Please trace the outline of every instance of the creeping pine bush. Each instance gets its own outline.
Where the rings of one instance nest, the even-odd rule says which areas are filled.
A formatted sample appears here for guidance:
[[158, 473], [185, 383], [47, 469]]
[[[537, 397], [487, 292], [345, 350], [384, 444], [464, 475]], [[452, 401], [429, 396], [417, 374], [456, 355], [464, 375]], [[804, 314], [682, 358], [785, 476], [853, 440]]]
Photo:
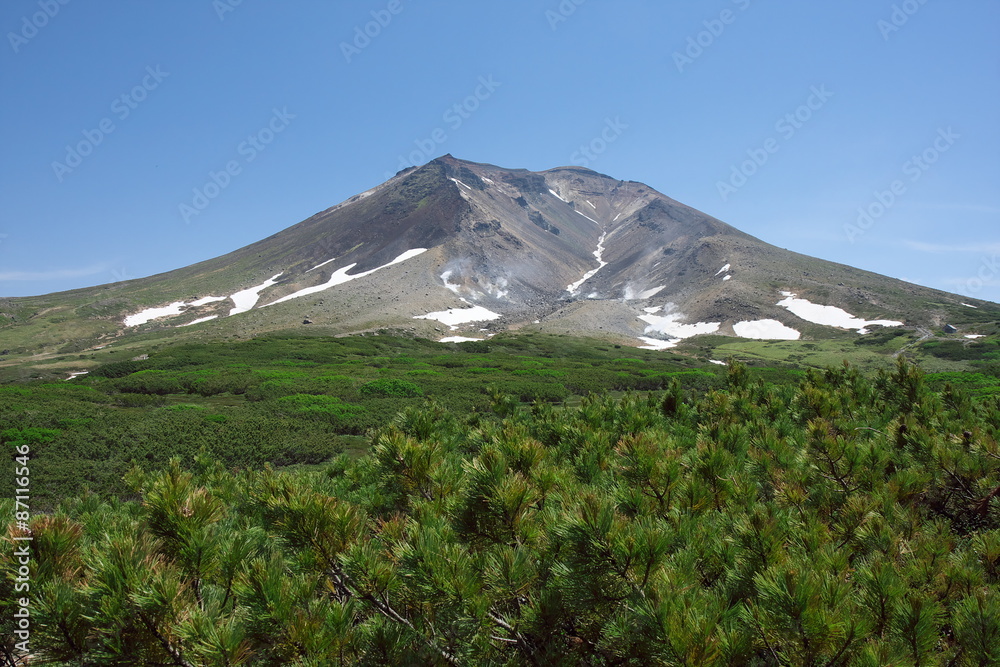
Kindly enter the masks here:
[[379, 379], [362, 385], [359, 390], [362, 394], [374, 396], [399, 397], [418, 397], [423, 395], [423, 391], [419, 385], [407, 381], [394, 379]]
[[[123, 476], [132, 497], [107, 503], [90, 494], [67, 500], [56, 512], [32, 515], [32, 663], [70, 667], [81, 665], [370, 665], [645, 666], [866, 667], [880, 665], [987, 667], [1000, 663], [1000, 404], [973, 401], [958, 388], [938, 393], [902, 358], [897, 369], [866, 377], [852, 368], [809, 371], [798, 385], [768, 384], [736, 362], [727, 369], [723, 386], [701, 395], [675, 376], [664, 394], [586, 397], [578, 407], [560, 409], [542, 401], [525, 408], [516, 397], [493, 391], [485, 414], [455, 413], [437, 404], [410, 407], [371, 435], [368, 455], [339, 458], [323, 470], [228, 469], [215, 451], [185, 450], [196, 470], [184, 470], [180, 457], [157, 469], [137, 467]], [[266, 433], [264, 421], [211, 425], [234, 433], [232, 442], [253, 442], [241, 467], [276, 459], [284, 464], [325, 460], [334, 448], [323, 435], [286, 444], [290, 423]], [[19, 563], [12, 548], [0, 550], [0, 634], [12, 637]], [[274, 401], [298, 409], [339, 405], [329, 397], [301, 395]], [[14, 501], [0, 495], [0, 510], [11, 516]], [[0, 428], [0, 441], [27, 437]], [[406, 401], [376, 396], [370, 402], [399, 405]]]
[[280, 398], [275, 401], [283, 410], [287, 410], [294, 414], [301, 416], [323, 419], [341, 420], [355, 416], [364, 411], [362, 407], [344, 402], [336, 397], [325, 395], [299, 394]]

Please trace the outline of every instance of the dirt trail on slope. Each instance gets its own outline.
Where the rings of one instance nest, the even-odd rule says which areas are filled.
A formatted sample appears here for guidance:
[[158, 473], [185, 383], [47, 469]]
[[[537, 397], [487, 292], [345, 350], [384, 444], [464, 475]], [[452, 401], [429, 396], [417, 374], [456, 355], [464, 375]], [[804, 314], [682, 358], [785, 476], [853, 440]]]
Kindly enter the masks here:
[[897, 358], [907, 350], [918, 345], [928, 339], [934, 337], [933, 332], [923, 327], [915, 327], [916, 331], [921, 334], [920, 338], [905, 345], [892, 355], [892, 358]]

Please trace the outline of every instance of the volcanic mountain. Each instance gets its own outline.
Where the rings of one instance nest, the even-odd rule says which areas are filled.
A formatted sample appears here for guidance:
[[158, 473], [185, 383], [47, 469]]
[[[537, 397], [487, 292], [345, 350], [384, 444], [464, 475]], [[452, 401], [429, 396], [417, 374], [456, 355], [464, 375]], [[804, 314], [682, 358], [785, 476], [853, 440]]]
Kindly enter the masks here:
[[307, 326], [341, 332], [398, 329], [437, 339], [482, 338], [502, 330], [521, 329], [596, 336], [639, 345], [667, 348], [681, 338], [709, 333], [760, 339], [820, 338], [884, 326], [929, 327], [1000, 319], [1000, 307], [777, 248], [637, 182], [619, 180], [581, 167], [563, 167], [537, 172], [463, 161], [446, 155], [418, 168], [405, 170], [383, 183], [265, 239], [215, 259], [146, 278], [37, 297], [0, 299], [0, 345], [12, 356], [83, 351], [124, 337], [200, 333], [243, 336]]

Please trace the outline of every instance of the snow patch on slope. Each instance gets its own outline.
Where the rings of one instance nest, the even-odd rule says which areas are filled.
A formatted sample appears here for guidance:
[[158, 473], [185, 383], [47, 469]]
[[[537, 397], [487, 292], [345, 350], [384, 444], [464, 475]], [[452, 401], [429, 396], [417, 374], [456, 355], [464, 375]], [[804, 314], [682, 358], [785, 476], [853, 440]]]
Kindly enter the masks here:
[[866, 327], [871, 325], [892, 326], [901, 326], [903, 322], [888, 320], [863, 320], [837, 307], [815, 304], [805, 299], [796, 298], [795, 294], [788, 292], [780, 292], [786, 298], [776, 303], [799, 317], [811, 323], [848, 329], [855, 329], [860, 334], [868, 333]]
[[208, 296], [194, 301], [186, 305], [190, 307], [199, 307], [205, 305], [209, 303], [218, 302], [227, 300], [229, 297], [221, 296], [223, 297]]
[[560, 200], [566, 203], [570, 203], [569, 202], [561, 197], [557, 192], [550, 188], [549, 191], [551, 194]]
[[726, 272], [730, 270], [731, 266], [728, 262], [718, 271], [717, 271], [715, 275], [717, 276]]
[[742, 338], [761, 340], [798, 340], [801, 336], [800, 332], [776, 320], [770, 319], [753, 321], [742, 321], [733, 325], [736, 335]]
[[156, 307], [147, 309], [133, 315], [127, 316], [124, 320], [124, 324], [129, 327], [138, 326], [159, 318], [170, 316], [175, 316], [181, 314], [187, 305], [182, 301], [178, 301], [162, 307]]
[[646, 337], [639, 337], [640, 340], [647, 344], [639, 347], [639, 349], [655, 350], [659, 351], [671, 348], [676, 346], [678, 341], [676, 340], [666, 341], [658, 339]]
[[397, 257], [389, 263], [361, 273], [350, 275], [347, 272], [357, 265], [353, 263], [334, 272], [325, 284], [305, 288], [265, 305], [266, 307], [326, 290], [338, 285], [366, 276], [393, 265], [401, 263], [424, 252], [428, 249], [419, 248], [407, 251]]
[[[682, 322], [687, 317], [679, 311], [674, 303], [670, 302], [665, 305], [665, 311], [663, 315], [658, 315], [651, 313], [639, 316], [640, 320], [647, 323], [644, 333], [649, 334], [654, 333], [674, 339], [684, 339], [698, 335], [710, 334], [718, 331], [722, 323], [717, 322], [700, 322], [689, 324]], [[676, 344], [677, 340], [661, 341], [661, 344], [672, 343], [666, 347], [671, 347]], [[666, 349], [664, 346], [658, 349]]]
[[498, 319], [502, 316], [481, 306], [475, 306], [470, 308], [457, 308], [434, 312], [423, 315], [414, 316], [413, 319], [421, 319], [436, 320], [454, 329], [459, 325], [474, 322], [489, 321]]
[[565, 289], [572, 294], [575, 294], [583, 284], [597, 273], [609, 263], [603, 261], [603, 253], [605, 249], [604, 242], [608, 232], [603, 232], [598, 242], [597, 248], [593, 253], [599, 264], [597, 268], [588, 272], [578, 281], [571, 284]]
[[306, 273], [313, 271], [322, 267], [334, 261], [338, 258], [334, 257], [319, 264], [307, 270]]
[[275, 284], [282, 273], [279, 273], [261, 284], [236, 293], [230, 297], [236, 306], [230, 310], [230, 316], [249, 311], [255, 306], [259, 298], [259, 294], [265, 289]]

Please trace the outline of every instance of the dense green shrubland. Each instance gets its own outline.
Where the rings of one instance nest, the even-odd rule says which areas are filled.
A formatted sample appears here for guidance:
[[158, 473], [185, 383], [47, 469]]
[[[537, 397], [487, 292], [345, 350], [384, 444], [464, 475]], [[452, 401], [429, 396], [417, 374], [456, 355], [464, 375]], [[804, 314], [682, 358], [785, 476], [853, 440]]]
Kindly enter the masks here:
[[[559, 402], [593, 392], [661, 389], [674, 377], [682, 377], [689, 387], [705, 390], [720, 383], [719, 371], [685, 370], [696, 362], [651, 353], [642, 361], [621, 361], [621, 350], [601, 350], [581, 341], [560, 337], [541, 337], [445, 345], [423, 340], [383, 337], [316, 338], [275, 336], [237, 343], [186, 345], [152, 351], [149, 359], [113, 362], [69, 383], [30, 383], [0, 386], [0, 431], [39, 428], [54, 430], [54, 438], [34, 448], [33, 472], [39, 481], [33, 493], [38, 508], [50, 508], [57, 499], [89, 489], [104, 496], [128, 492], [122, 478], [135, 461], [155, 470], [175, 456], [188, 463], [202, 452], [229, 468], [322, 463], [344, 450], [350, 441], [388, 423], [399, 411], [431, 399], [452, 410], [470, 413], [488, 411], [488, 391], [494, 387], [525, 401]], [[9, 496], [11, 475], [4, 475], [0, 488]], [[175, 411], [178, 404], [202, 409]]]
[[[208, 455], [152, 473], [137, 466], [127, 477], [130, 499], [102, 499], [92, 494], [64, 500], [56, 512], [32, 519], [34, 652], [56, 664], [271, 665], [1000, 665], [1000, 405], [995, 397], [975, 400], [953, 385], [935, 392], [917, 369], [903, 362], [893, 371], [866, 378], [850, 367], [808, 374], [799, 385], [766, 383], [738, 363], [729, 368], [723, 387], [692, 393], [678, 379], [647, 395], [591, 396], [571, 410], [492, 392], [485, 411], [448, 410], [438, 403], [409, 407], [371, 437], [370, 453], [360, 458], [340, 457], [320, 471], [228, 470]], [[352, 408], [317, 394], [287, 396], [298, 409]], [[23, 430], [12, 437], [52, 444], [52, 432]], [[3, 549], [1, 567], [11, 572], [10, 549]]]

